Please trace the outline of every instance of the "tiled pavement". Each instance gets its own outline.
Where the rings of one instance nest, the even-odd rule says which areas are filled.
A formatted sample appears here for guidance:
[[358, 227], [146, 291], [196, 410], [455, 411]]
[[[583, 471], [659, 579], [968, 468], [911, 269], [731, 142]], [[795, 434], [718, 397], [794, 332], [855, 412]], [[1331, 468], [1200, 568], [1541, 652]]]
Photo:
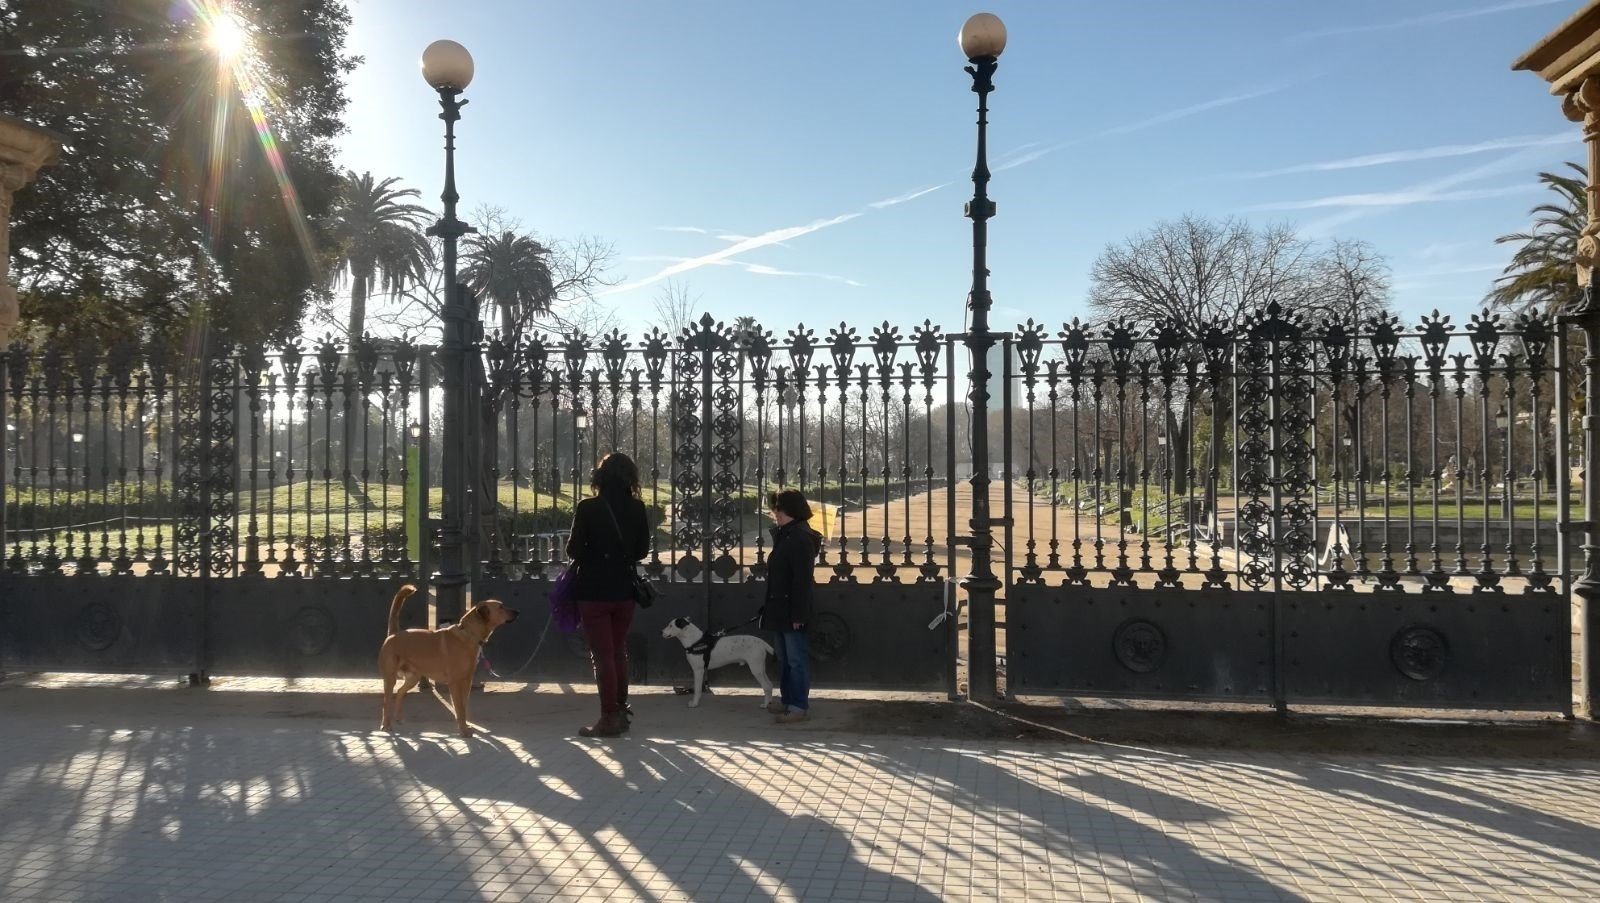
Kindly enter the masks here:
[[411, 701], [420, 724], [392, 737], [368, 729], [378, 712], [375, 698], [181, 691], [0, 689], [0, 900], [67, 900], [926, 900], [1595, 899], [1600, 896], [1600, 767], [1592, 760], [1358, 757], [885, 738], [835, 730], [828, 719], [782, 734], [763, 723], [750, 697], [719, 695], [691, 714], [673, 697], [641, 697], [638, 736], [609, 743], [576, 740], [568, 732], [593, 702], [579, 695], [492, 694], [474, 713], [493, 733], [469, 742], [442, 733], [445, 718], [431, 699]]

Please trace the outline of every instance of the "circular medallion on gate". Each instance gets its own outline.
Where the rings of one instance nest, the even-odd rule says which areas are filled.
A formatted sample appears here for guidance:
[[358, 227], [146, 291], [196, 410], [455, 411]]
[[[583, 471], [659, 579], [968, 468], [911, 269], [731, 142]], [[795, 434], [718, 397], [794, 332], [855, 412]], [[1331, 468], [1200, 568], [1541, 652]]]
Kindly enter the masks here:
[[1155, 624], [1147, 620], [1135, 619], [1123, 623], [1114, 633], [1113, 642], [1114, 653], [1119, 663], [1132, 672], [1140, 674], [1152, 673], [1163, 665], [1167, 651], [1167, 642], [1164, 632]]
[[808, 628], [812, 658], [821, 661], [836, 661], [842, 658], [851, 644], [851, 630], [843, 618], [833, 613], [815, 614]]
[[1425, 681], [1437, 678], [1444, 672], [1449, 660], [1448, 644], [1443, 634], [1433, 628], [1421, 626], [1411, 626], [1402, 629], [1396, 633], [1391, 642], [1391, 660], [1400, 673], [1414, 681]]
[[335, 632], [335, 621], [330, 611], [323, 606], [304, 606], [297, 610], [290, 620], [290, 641], [294, 650], [303, 656], [314, 656], [322, 654], [331, 646]]
[[91, 602], [78, 610], [76, 635], [78, 643], [84, 648], [91, 651], [102, 651], [112, 646], [122, 632], [122, 619], [120, 613], [110, 604], [103, 602]]

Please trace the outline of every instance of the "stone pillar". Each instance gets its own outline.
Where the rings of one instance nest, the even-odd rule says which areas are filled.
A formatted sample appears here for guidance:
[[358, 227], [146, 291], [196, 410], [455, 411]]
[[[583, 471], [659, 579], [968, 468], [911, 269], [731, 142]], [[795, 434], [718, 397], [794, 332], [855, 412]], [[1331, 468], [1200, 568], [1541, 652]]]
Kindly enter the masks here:
[[10, 283], [9, 232], [13, 193], [31, 182], [42, 167], [56, 162], [60, 144], [51, 132], [0, 113], [0, 350], [9, 344], [10, 334], [17, 322], [19, 313], [16, 293]]
[[[1600, 466], [1600, 285], [1596, 285], [1595, 267], [1600, 263], [1600, 0], [1591, 0], [1515, 62], [1513, 69], [1536, 72], [1549, 83], [1551, 93], [1561, 98], [1562, 110], [1569, 120], [1582, 123], [1587, 152], [1589, 218], [1579, 238], [1575, 256], [1575, 277], [1584, 290], [1576, 308], [1560, 312], [1562, 322], [1581, 331], [1585, 340], [1582, 480], [1583, 520], [1573, 526], [1583, 530], [1584, 569], [1572, 587], [1579, 630], [1578, 683], [1579, 711], [1591, 719], [1600, 718], [1600, 479], [1593, 478]], [[1567, 540], [1563, 535], [1559, 547], [1564, 557]]]
[[1580, 286], [1588, 287], [1590, 271], [1600, 262], [1600, 76], [1591, 75], [1583, 79], [1577, 86], [1566, 93], [1562, 101], [1562, 110], [1568, 119], [1582, 124], [1582, 133], [1586, 148], [1588, 220], [1579, 239], [1575, 256], [1576, 277]]

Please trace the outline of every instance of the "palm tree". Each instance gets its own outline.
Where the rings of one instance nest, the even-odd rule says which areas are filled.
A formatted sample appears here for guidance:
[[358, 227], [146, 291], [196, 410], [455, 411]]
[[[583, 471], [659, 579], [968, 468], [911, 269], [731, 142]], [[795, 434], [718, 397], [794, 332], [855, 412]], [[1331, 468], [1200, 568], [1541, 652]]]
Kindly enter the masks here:
[[1530, 231], [1502, 235], [1496, 239], [1496, 244], [1517, 243], [1521, 245], [1486, 298], [1485, 305], [1515, 312], [1540, 311], [1551, 314], [1562, 312], [1577, 303], [1580, 293], [1573, 269], [1579, 237], [1588, 221], [1587, 172], [1583, 165], [1568, 163], [1575, 176], [1544, 172], [1539, 174], [1539, 181], [1558, 195], [1559, 201], [1536, 206], [1530, 212], [1535, 221]]
[[375, 288], [391, 293], [403, 290], [407, 283], [423, 279], [430, 251], [420, 227], [429, 210], [407, 200], [419, 196], [417, 190], [397, 188], [398, 178], [376, 181], [370, 172], [359, 175], [347, 169], [335, 213], [334, 230], [339, 250], [330, 277], [330, 285], [336, 288], [348, 282], [352, 291], [347, 334], [352, 343], [364, 334], [368, 299]]
[[520, 337], [520, 332], [532, 316], [549, 312], [554, 302], [556, 283], [550, 264], [551, 249], [530, 236], [507, 230], [494, 235], [476, 235], [468, 237], [461, 279], [476, 293], [495, 307], [499, 314], [503, 340], [514, 344]]

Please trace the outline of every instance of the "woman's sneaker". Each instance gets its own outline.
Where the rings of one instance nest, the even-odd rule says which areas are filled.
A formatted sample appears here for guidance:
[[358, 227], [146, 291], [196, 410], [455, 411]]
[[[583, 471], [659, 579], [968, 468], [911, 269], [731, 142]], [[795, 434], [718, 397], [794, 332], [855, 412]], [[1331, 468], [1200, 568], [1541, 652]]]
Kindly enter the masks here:
[[769, 714], [778, 715], [784, 715], [787, 711], [786, 707], [780, 700], [773, 700], [766, 705], [766, 710]]
[[804, 722], [808, 720], [808, 711], [804, 710], [790, 711], [779, 715], [774, 719], [776, 723], [783, 724], [791, 724]]

